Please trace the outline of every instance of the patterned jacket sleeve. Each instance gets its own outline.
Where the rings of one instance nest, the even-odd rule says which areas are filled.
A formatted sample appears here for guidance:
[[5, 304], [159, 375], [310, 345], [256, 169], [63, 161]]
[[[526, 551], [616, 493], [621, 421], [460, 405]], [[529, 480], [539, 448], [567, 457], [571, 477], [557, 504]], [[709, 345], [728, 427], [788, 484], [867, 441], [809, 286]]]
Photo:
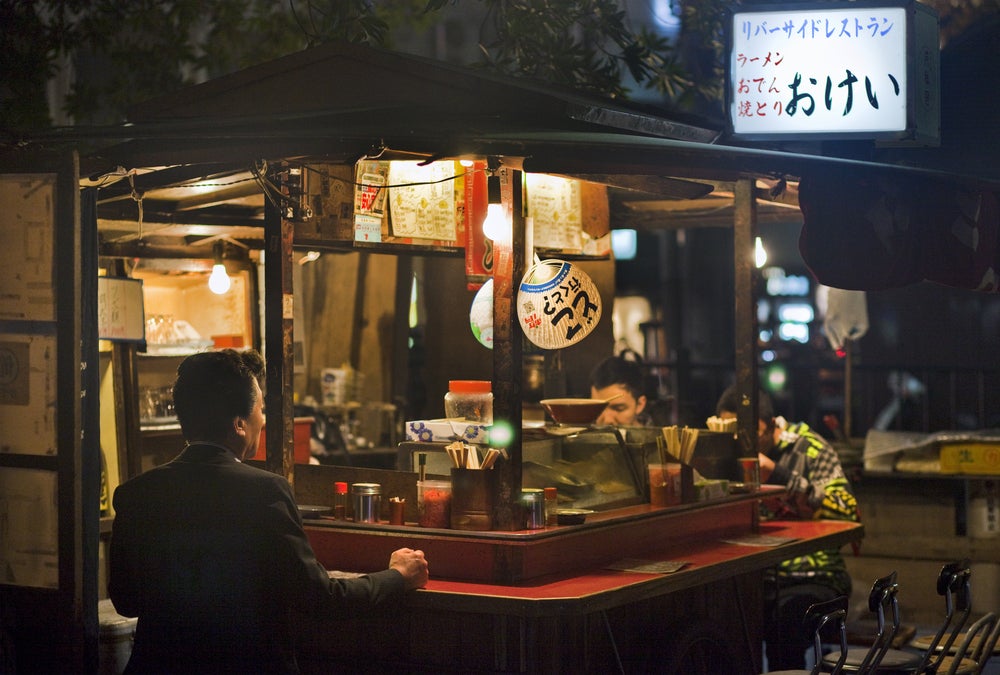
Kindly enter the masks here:
[[859, 517], [856, 501], [834, 448], [821, 436], [804, 424], [790, 426], [788, 431], [797, 436], [790, 454], [797, 459], [786, 464], [789, 473], [786, 484], [790, 492], [803, 494], [813, 511], [813, 518], [858, 521]]
[[809, 503], [815, 510], [814, 517], [820, 519], [832, 519], [858, 521], [859, 517], [856, 501], [835, 449], [824, 439], [813, 431], [809, 429], [802, 439], [808, 439], [807, 458], [806, 466], [810, 486]]

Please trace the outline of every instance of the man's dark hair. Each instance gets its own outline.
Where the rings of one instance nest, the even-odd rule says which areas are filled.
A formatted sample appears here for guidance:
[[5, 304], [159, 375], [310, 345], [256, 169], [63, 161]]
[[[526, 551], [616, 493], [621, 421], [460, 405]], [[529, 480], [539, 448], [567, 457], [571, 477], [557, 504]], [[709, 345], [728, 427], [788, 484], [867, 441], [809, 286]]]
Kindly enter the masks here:
[[173, 389], [174, 406], [184, 436], [188, 441], [203, 440], [219, 440], [224, 439], [234, 417], [249, 417], [256, 402], [256, 392], [253, 385], [255, 379], [263, 389], [264, 375], [264, 360], [256, 350], [237, 351], [230, 348], [217, 351], [200, 353], [189, 356], [179, 365]]
[[602, 389], [614, 385], [619, 385], [626, 389], [636, 399], [645, 394], [644, 377], [641, 365], [635, 361], [625, 359], [619, 356], [611, 356], [598, 363], [590, 373], [590, 385], [596, 389]]
[[[739, 407], [739, 398], [736, 385], [732, 385], [723, 392], [718, 401], [716, 407], [716, 416], [724, 412], [738, 413]], [[769, 395], [762, 391], [758, 391], [758, 417], [770, 423], [775, 416], [773, 403]]]

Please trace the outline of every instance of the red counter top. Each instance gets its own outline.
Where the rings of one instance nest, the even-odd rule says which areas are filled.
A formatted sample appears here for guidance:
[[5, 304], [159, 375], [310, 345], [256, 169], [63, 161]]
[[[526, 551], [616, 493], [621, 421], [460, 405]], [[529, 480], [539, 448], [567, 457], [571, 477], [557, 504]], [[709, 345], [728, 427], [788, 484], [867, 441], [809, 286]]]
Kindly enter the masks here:
[[[661, 509], [645, 504], [591, 514], [583, 525], [506, 532], [496, 531], [472, 532], [382, 524], [370, 525], [331, 520], [307, 521], [305, 529], [319, 560], [326, 568], [367, 572], [383, 569], [392, 551], [405, 546], [425, 551], [435, 583], [466, 583], [533, 588], [543, 587], [549, 578], [601, 570], [606, 565], [622, 558], [673, 559], [691, 563], [686, 570], [669, 576], [679, 579], [687, 578], [689, 569], [702, 567], [714, 554], [736, 562], [753, 553], [768, 560], [774, 549], [723, 544], [721, 540], [751, 534], [758, 500], [774, 490], [765, 490], [754, 495], [736, 495], [710, 502]], [[853, 524], [818, 522], [766, 524], [763, 530], [799, 540], [827, 536]], [[798, 542], [783, 545], [770, 562], [755, 564], [757, 569], [798, 554]], [[853, 534], [833, 546], [861, 536], [860, 528], [853, 526]], [[803, 553], [819, 548], [814, 542], [800, 549]], [[608, 575], [615, 580], [620, 574]]]
[[860, 523], [824, 520], [820, 521], [770, 521], [761, 526], [759, 534], [790, 538], [789, 542], [776, 546], [752, 546], [730, 543], [714, 538], [695, 543], [686, 541], [674, 547], [639, 556], [646, 561], [683, 561], [688, 564], [680, 570], [670, 574], [627, 572], [596, 567], [582, 572], [549, 575], [513, 585], [442, 580], [434, 577], [434, 561], [430, 559], [431, 579], [426, 588], [411, 595], [408, 602], [411, 606], [496, 613], [521, 616], [548, 616], [599, 611], [642, 599], [671, 593], [769, 567], [789, 558], [826, 548], [837, 548], [863, 538], [864, 528]]

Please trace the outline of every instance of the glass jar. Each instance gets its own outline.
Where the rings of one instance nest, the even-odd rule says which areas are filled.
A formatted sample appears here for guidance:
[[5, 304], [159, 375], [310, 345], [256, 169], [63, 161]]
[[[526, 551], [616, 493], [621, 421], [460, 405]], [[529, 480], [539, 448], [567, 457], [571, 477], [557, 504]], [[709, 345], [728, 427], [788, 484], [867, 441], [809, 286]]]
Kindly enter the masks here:
[[540, 529], [545, 527], [545, 507], [544, 494], [542, 489], [532, 489], [522, 489], [522, 503], [524, 508], [525, 518], [525, 529]]
[[452, 495], [452, 486], [450, 481], [438, 480], [422, 480], [417, 482], [417, 492], [418, 524], [423, 527], [446, 528], [450, 527]]
[[355, 522], [364, 523], [378, 523], [381, 506], [381, 485], [377, 483], [353, 483], [352, 488], [354, 518]]
[[491, 425], [493, 421], [493, 398], [490, 381], [464, 380], [451, 380], [449, 384], [449, 390], [444, 399], [445, 416], [449, 419], [463, 419], [469, 422], [477, 422], [486, 425]]

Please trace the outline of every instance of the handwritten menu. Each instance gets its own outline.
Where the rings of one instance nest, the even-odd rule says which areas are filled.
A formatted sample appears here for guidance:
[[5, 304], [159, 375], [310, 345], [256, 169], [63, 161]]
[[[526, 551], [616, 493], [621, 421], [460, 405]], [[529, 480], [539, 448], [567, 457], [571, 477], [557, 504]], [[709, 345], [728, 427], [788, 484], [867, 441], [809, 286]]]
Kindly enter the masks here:
[[137, 279], [98, 277], [98, 336], [102, 339], [121, 341], [144, 341], [145, 326], [142, 281]]
[[0, 320], [51, 321], [55, 320], [55, 303], [53, 275], [55, 192], [56, 175], [44, 174], [7, 174], [0, 177], [0, 229], [3, 233], [4, 245], [0, 247]]
[[580, 186], [578, 181], [555, 176], [528, 173], [526, 177], [526, 185], [528, 212], [533, 220], [535, 247], [580, 252], [582, 245], [581, 238], [582, 224]]
[[389, 168], [390, 208], [393, 235], [397, 237], [452, 241], [457, 239], [455, 183], [455, 161], [441, 161], [423, 165], [418, 162], [392, 161]]
[[730, 119], [736, 134], [801, 132], [854, 133], [901, 131], [907, 128], [907, 10], [902, 7], [886, 6], [774, 11], [734, 12], [730, 61]]

